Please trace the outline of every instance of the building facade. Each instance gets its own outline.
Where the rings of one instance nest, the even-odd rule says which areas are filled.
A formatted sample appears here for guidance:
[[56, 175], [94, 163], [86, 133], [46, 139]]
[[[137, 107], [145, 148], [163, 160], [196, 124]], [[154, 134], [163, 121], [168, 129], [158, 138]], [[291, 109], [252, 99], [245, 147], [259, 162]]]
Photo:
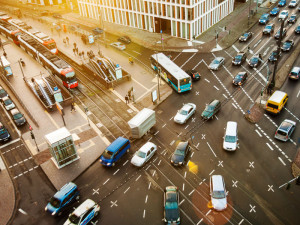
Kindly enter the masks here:
[[163, 32], [173, 36], [189, 40], [191, 40], [196, 37], [228, 15], [234, 10], [234, 0], [78, 0], [78, 6], [81, 16], [109, 22], [157, 33]]

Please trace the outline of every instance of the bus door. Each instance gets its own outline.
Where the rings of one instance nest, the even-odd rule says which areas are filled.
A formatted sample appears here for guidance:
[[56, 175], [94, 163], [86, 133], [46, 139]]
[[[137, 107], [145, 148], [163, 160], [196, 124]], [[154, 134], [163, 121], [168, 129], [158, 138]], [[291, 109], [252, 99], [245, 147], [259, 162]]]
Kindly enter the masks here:
[[1, 67], [3, 67], [5, 72], [6, 77], [7, 76], [9, 76], [13, 75], [13, 74], [10, 64], [7, 59], [3, 56], [1, 56]]

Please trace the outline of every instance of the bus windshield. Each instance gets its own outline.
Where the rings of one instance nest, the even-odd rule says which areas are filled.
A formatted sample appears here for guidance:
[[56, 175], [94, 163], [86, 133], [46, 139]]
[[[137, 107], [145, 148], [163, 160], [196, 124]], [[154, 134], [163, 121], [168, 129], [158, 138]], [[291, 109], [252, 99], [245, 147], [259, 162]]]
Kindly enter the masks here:
[[185, 85], [190, 83], [190, 78], [187, 78], [180, 80], [180, 86]]

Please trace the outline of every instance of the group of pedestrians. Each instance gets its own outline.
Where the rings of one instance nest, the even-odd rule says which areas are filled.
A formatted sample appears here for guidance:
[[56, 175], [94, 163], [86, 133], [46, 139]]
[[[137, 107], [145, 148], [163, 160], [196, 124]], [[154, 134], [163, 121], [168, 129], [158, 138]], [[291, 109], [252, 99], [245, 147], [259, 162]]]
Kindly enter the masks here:
[[132, 101], [133, 101], [133, 97], [131, 93], [131, 89], [130, 91], [129, 89], [128, 94], [126, 94], [125, 99], [126, 104], [129, 104], [131, 100]]

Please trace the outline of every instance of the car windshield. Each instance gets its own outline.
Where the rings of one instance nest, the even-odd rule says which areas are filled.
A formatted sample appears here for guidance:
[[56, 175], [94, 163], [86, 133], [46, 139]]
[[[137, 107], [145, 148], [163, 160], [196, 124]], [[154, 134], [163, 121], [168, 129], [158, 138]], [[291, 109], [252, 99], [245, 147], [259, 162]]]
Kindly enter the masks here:
[[205, 109], [205, 111], [212, 112], [214, 110], [214, 106], [208, 105], [207, 105]]
[[146, 157], [146, 153], [139, 151], [137, 151], [136, 154], [138, 156], [141, 158], [145, 158]]
[[214, 59], [212, 63], [215, 64], [219, 64], [221, 62], [219, 60], [215, 59]]
[[15, 119], [19, 119], [23, 117], [24, 116], [20, 113], [16, 113], [18, 114], [14, 114], [13, 117]]
[[9, 99], [5, 100], [4, 103], [5, 105], [9, 105], [12, 104], [12, 101]]
[[295, 19], [296, 17], [297, 16], [293, 15], [292, 14], [291, 19]]
[[69, 220], [74, 224], [78, 224], [80, 219], [81, 218], [75, 215], [76, 214], [72, 214], [69, 216]]
[[249, 35], [250, 34], [246, 33], [245, 32], [244, 37], [248, 37]]
[[217, 199], [221, 199], [225, 198], [225, 192], [223, 191], [213, 191], [212, 196], [213, 198]]
[[292, 44], [290, 42], [286, 42], [285, 41], [284, 46], [290, 46]]
[[235, 55], [235, 60], [241, 60], [242, 59], [242, 55], [237, 55], [236, 57]]
[[232, 136], [226, 135], [225, 138], [225, 142], [234, 143], [236, 142], [236, 136]]
[[4, 89], [0, 89], [0, 94], [6, 94], [6, 91]]
[[268, 16], [269, 15], [262, 15], [261, 19], [266, 19]]
[[178, 207], [178, 206], [177, 202], [166, 202], [165, 208], [168, 210], [175, 209], [179, 208]]
[[267, 25], [266, 28], [267, 29], [271, 29], [273, 27], [271, 25]]
[[106, 148], [105, 150], [102, 154], [103, 157], [107, 159], [110, 159], [112, 157], [113, 153], [114, 152], [108, 151]]
[[56, 199], [58, 198], [52, 197], [50, 200], [50, 204], [55, 208], [59, 208], [60, 204], [60, 200]]
[[281, 12], [281, 15], [287, 15], [289, 13], [287, 12]]
[[174, 154], [176, 155], [183, 156], [184, 156], [184, 151], [185, 153], [184, 149], [176, 149]]
[[180, 108], [179, 113], [182, 115], [188, 115], [188, 111], [181, 109]]
[[253, 63], [257, 63], [258, 62], [258, 58], [256, 57], [255, 57], [251, 59], [252, 64]]
[[271, 53], [273, 54], [271, 55], [276, 56], [277, 55], [277, 51], [275, 51]]

